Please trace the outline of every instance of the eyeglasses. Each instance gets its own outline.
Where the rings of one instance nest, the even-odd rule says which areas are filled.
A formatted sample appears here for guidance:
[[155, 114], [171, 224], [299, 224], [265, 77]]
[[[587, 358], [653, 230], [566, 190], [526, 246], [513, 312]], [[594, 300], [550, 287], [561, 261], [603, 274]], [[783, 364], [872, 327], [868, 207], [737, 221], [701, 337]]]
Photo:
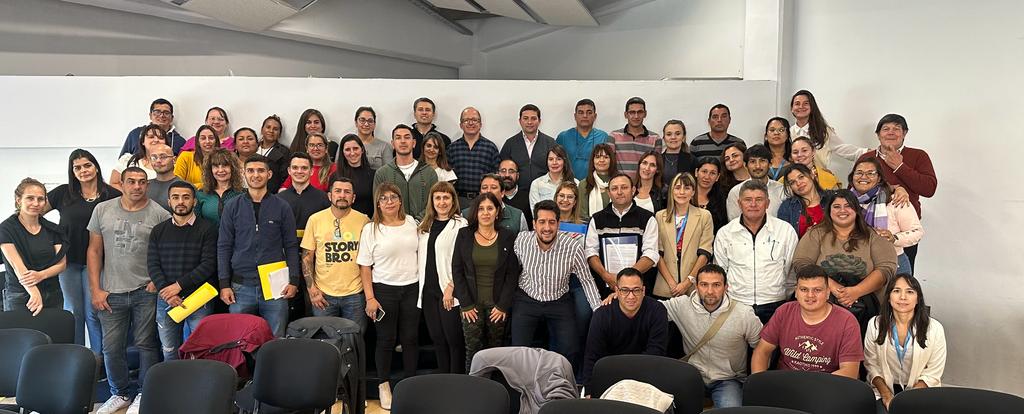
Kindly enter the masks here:
[[160, 155], [152, 155], [148, 158], [153, 161], [161, 161], [173, 158], [173, 156], [171, 155], [162, 154]]
[[221, 117], [212, 117], [208, 118], [208, 121], [213, 121], [222, 122], [226, 121], [226, 119]]
[[401, 197], [395, 194], [389, 194], [387, 195], [381, 195], [378, 199], [378, 200], [381, 204], [385, 204], [391, 202], [397, 202], [401, 201]]
[[466, 118], [468, 119], [463, 119], [461, 122], [465, 124], [478, 124], [482, 121], [480, 119], [474, 118]]
[[359, 124], [374, 124], [375, 122], [375, 120], [374, 119], [366, 118], [359, 118], [355, 121]]
[[518, 173], [518, 170], [516, 169], [505, 168], [503, 169], [499, 169], [498, 172], [502, 174], [513, 174]]
[[574, 200], [576, 199], [576, 195], [574, 194], [557, 194], [556, 198], [559, 200]]
[[858, 171], [854, 171], [853, 176], [856, 177], [860, 177], [873, 178], [878, 176], [878, 172], [876, 171], [864, 171], [856, 170]]
[[167, 117], [173, 115], [173, 113], [169, 111], [155, 109], [151, 111], [151, 115], [162, 117]]
[[314, 149], [322, 149], [326, 148], [326, 144], [322, 143], [307, 143], [307, 148]]
[[635, 297], [640, 297], [645, 289], [642, 286], [637, 288], [631, 288], [633, 289], [625, 288], [617, 288], [618, 293], [624, 296], [631, 295]]
[[340, 226], [340, 219], [335, 219], [333, 223], [334, 225], [334, 235], [337, 239], [342, 237]]
[[786, 132], [785, 128], [770, 128], [766, 131], [768, 131], [768, 133], [782, 133]]

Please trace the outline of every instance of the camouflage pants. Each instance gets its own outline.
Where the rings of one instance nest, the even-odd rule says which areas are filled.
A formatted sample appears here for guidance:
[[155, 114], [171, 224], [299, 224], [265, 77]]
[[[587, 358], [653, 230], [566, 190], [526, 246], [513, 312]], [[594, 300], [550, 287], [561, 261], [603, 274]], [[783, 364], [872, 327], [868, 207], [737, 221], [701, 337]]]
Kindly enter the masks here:
[[498, 347], [503, 345], [507, 320], [497, 323], [490, 321], [489, 316], [493, 307], [485, 307], [477, 306], [478, 315], [476, 322], [469, 322], [464, 316], [462, 319], [463, 330], [465, 338], [467, 373], [472, 363], [473, 356], [479, 351], [485, 349], [493, 347]]

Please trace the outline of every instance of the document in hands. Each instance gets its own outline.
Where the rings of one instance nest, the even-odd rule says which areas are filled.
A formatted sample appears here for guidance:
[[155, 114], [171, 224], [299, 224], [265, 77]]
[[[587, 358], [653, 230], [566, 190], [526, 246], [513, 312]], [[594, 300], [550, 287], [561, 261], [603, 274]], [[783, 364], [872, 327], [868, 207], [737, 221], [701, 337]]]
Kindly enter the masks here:
[[205, 283], [183, 300], [182, 305], [169, 309], [167, 313], [176, 323], [180, 323], [189, 316], [212, 299], [218, 296], [218, 290], [208, 283]]
[[637, 235], [622, 235], [620, 236], [611, 236], [601, 239], [601, 245], [604, 255], [604, 265], [607, 271], [614, 275], [625, 268], [634, 266], [638, 259], [638, 247], [641, 241]]
[[263, 295], [265, 300], [271, 300], [283, 297], [283, 293], [289, 283], [289, 270], [285, 261], [271, 263], [257, 266]]

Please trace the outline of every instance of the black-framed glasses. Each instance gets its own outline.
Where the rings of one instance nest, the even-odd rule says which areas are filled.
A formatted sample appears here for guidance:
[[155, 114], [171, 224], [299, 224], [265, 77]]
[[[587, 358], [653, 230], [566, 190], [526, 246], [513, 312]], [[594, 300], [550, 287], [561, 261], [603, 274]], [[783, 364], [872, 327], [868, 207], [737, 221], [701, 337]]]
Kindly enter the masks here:
[[334, 234], [335, 238], [341, 238], [342, 236], [341, 230], [340, 227], [340, 219], [335, 219], [333, 223], [334, 223]]
[[625, 296], [632, 295], [635, 297], [640, 297], [644, 291], [644, 287], [631, 288], [633, 289], [627, 288], [620, 288], [622, 287], [616, 289], [621, 295]]

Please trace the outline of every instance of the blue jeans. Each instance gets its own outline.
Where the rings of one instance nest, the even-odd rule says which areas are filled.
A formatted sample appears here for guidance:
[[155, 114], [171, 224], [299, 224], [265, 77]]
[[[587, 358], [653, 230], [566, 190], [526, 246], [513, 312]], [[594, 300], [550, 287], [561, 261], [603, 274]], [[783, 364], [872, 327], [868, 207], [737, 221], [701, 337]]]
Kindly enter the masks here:
[[313, 307], [313, 316], [335, 316], [351, 320], [355, 322], [360, 326], [361, 332], [365, 333], [367, 326], [367, 320], [365, 312], [366, 304], [364, 292], [343, 296], [331, 296], [324, 293], [323, 296], [329, 305], [323, 310]]
[[714, 381], [705, 386], [706, 393], [710, 394], [712, 400], [715, 408], [738, 407], [742, 406], [742, 385], [740, 381], [734, 379]]
[[[208, 315], [212, 314], [212, 303], [209, 302], [196, 310], [184, 320], [180, 323], [175, 322], [166, 312], [171, 308], [163, 299], [158, 296], [156, 308], [156, 322], [164, 361], [174, 360], [178, 359], [178, 350], [190, 333], [195, 331], [201, 319]], [[188, 328], [187, 332], [183, 329], [187, 326]]]
[[157, 293], [146, 292], [144, 286], [133, 291], [124, 293], [112, 293], [106, 298], [111, 311], [99, 311], [98, 315], [103, 331], [103, 355], [111, 394], [132, 398], [134, 393], [130, 388], [130, 379], [126, 352], [129, 326], [131, 327], [135, 343], [139, 353], [139, 361], [138, 386], [141, 391], [148, 369], [159, 361], [159, 343], [155, 328]]
[[75, 318], [75, 342], [80, 345], [86, 345], [86, 334], [88, 334], [88, 345], [93, 352], [99, 356], [102, 355], [102, 329], [96, 313], [91, 304], [91, 291], [89, 287], [88, 274], [86, 267], [80, 264], [68, 263], [66, 269], [59, 276], [59, 280], [63, 294], [65, 310], [72, 312]]
[[898, 256], [898, 268], [896, 274], [906, 274], [913, 275], [912, 266], [908, 256], [905, 253]]
[[[516, 291], [508, 325], [511, 330], [511, 346], [532, 346], [533, 338], [538, 324], [543, 320], [547, 323], [551, 345], [549, 349], [564, 356], [570, 363], [581, 360], [575, 318], [573, 301], [569, 293], [553, 301], [543, 302], [533, 299], [520, 289]], [[574, 372], [581, 367], [573, 365]]]
[[234, 292], [236, 302], [229, 306], [230, 313], [245, 313], [259, 316], [265, 319], [268, 323], [275, 337], [284, 337], [286, 330], [288, 319], [288, 299], [281, 299], [267, 300], [263, 299], [263, 294], [261, 286], [257, 285], [250, 286], [234, 283], [232, 283], [232, 288]]

